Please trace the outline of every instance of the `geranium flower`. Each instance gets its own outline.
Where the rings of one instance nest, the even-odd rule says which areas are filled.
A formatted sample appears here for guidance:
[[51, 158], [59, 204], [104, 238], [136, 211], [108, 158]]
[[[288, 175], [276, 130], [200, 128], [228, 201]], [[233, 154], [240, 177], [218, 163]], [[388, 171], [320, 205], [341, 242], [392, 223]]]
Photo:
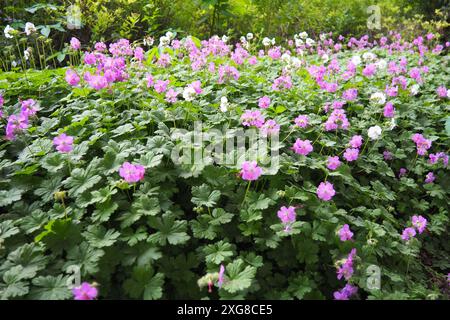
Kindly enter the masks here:
[[74, 300], [93, 300], [97, 298], [98, 292], [97, 288], [94, 286], [86, 282], [84, 282], [78, 287], [72, 288], [72, 292], [74, 296]]
[[145, 169], [142, 165], [134, 165], [128, 162], [126, 162], [120, 167], [119, 172], [119, 174], [126, 182], [131, 183], [135, 183], [144, 179]]
[[339, 156], [329, 156], [327, 160], [327, 168], [331, 170], [336, 170], [339, 166], [340, 168], [341, 163], [339, 159]]
[[353, 236], [353, 232], [351, 232], [351, 231], [348, 224], [346, 224], [340, 229], [339, 229], [338, 233], [341, 241], [344, 241], [351, 240]]
[[69, 136], [64, 133], [63, 133], [53, 139], [53, 143], [56, 147], [57, 150], [62, 153], [68, 153], [72, 151], [73, 149], [73, 144], [74, 138], [71, 136]]
[[302, 155], [307, 155], [314, 150], [310, 140], [305, 140], [297, 139], [292, 148], [290, 149], [294, 150], [295, 153]]
[[332, 184], [331, 183], [326, 181], [327, 182], [321, 182], [318, 187], [317, 190], [317, 195], [319, 198], [320, 199], [326, 201], [330, 201], [335, 194], [335, 191]]
[[420, 215], [414, 215], [412, 218], [412, 224], [415, 229], [420, 233], [421, 235], [426, 228], [427, 224], [427, 219]]
[[253, 181], [258, 179], [262, 174], [262, 169], [258, 166], [256, 161], [246, 161], [242, 163], [242, 165], [240, 174], [242, 178], [243, 179], [249, 181]]

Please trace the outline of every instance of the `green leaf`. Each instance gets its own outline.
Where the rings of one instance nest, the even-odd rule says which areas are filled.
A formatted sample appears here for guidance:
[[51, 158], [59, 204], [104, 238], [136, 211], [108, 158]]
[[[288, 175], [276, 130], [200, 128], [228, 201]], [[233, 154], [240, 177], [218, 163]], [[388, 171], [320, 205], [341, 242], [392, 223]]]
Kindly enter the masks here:
[[228, 243], [223, 241], [219, 241], [219, 242], [204, 247], [203, 251], [206, 256], [205, 259], [207, 263], [210, 263], [219, 264], [223, 261], [232, 256], [233, 256], [233, 252], [232, 245]]
[[73, 247], [68, 251], [67, 258], [66, 267], [73, 265], [80, 267], [82, 276], [91, 275], [95, 273], [99, 270], [99, 262], [100, 258], [104, 255], [104, 251], [90, 246], [87, 242], [83, 242], [81, 245]]
[[243, 259], [238, 259], [231, 263], [226, 266], [226, 272], [227, 276], [223, 288], [230, 293], [235, 293], [246, 289], [250, 287], [256, 273], [256, 268], [248, 265], [246, 267]]
[[35, 242], [44, 242], [47, 246], [55, 251], [57, 251], [70, 248], [81, 240], [80, 228], [69, 219], [62, 219], [60, 220], [50, 220], [44, 228], [46, 230], [38, 234], [35, 238]]
[[41, 276], [36, 278], [31, 281], [35, 287], [33, 287], [30, 293], [30, 298], [40, 300], [61, 300], [70, 299], [72, 296], [71, 290], [69, 289], [68, 282], [68, 277], [61, 275], [56, 276]]
[[164, 275], [161, 273], [155, 273], [151, 266], [138, 266], [133, 269], [132, 277], [126, 280], [123, 285], [125, 292], [127, 292], [131, 298], [138, 299], [150, 300], [161, 299], [163, 290], [162, 287], [164, 283]]
[[191, 201], [198, 206], [202, 206], [211, 207], [215, 206], [220, 197], [221, 193], [221, 192], [217, 190], [211, 191], [210, 187], [205, 184], [200, 185], [202, 186], [196, 186], [192, 187], [192, 192], [193, 196]]
[[120, 235], [121, 234], [113, 229], [106, 230], [103, 226], [95, 225], [90, 225], [87, 229], [83, 234], [91, 246], [96, 248], [100, 248], [112, 246], [117, 240]]
[[1, 207], [9, 205], [14, 202], [20, 200], [23, 192], [23, 190], [15, 188], [8, 190], [0, 190], [0, 207]]
[[150, 243], [158, 243], [164, 246], [167, 242], [174, 245], [182, 244], [188, 241], [190, 237], [186, 232], [187, 226], [187, 222], [183, 220], [181, 221], [175, 221], [175, 218], [172, 216], [166, 216], [162, 218], [150, 217], [148, 221], [149, 225], [153, 228], [158, 230], [157, 232], [152, 234], [147, 238]]
[[64, 184], [69, 188], [69, 192], [70, 196], [75, 197], [92, 188], [95, 184], [101, 180], [100, 176], [95, 174], [93, 170], [89, 167], [85, 170], [81, 168], [76, 168], [72, 171], [71, 176], [64, 181]]

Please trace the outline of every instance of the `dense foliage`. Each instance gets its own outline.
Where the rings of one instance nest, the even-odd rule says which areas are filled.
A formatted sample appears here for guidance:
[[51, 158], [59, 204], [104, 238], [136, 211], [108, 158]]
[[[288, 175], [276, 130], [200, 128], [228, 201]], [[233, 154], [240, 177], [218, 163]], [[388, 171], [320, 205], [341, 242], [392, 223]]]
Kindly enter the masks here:
[[[373, 43], [366, 38], [333, 40], [324, 34], [314, 41], [304, 34], [296, 36], [285, 49], [267, 40], [250, 38], [234, 47], [217, 37], [201, 42], [192, 36], [179, 41], [170, 33], [146, 52], [123, 39], [107, 48], [102, 43], [84, 53], [76, 39], [71, 40], [72, 59], [81, 58], [82, 66], [65, 69], [0, 74], [2, 114], [0, 128], [6, 136], [0, 143], [0, 298], [68, 299], [73, 296], [66, 283], [78, 266], [82, 281], [97, 283], [98, 298], [171, 299], [183, 298], [312, 299], [349, 298], [370, 299], [440, 299], [448, 297], [447, 274], [450, 270], [448, 153], [450, 129], [448, 56], [430, 35], [410, 44], [396, 36]], [[174, 163], [171, 152], [187, 141], [175, 133], [180, 129], [193, 131], [195, 121], [202, 121], [202, 133], [227, 129], [255, 129], [280, 139], [278, 161], [270, 172], [259, 157], [256, 163], [219, 164], [208, 161], [191, 165]], [[380, 268], [381, 280], [379, 289], [370, 285], [368, 269]], [[204, 151], [209, 143], [187, 147]], [[256, 155], [251, 148], [246, 150], [246, 156]], [[345, 49], [349, 40], [353, 47]]]

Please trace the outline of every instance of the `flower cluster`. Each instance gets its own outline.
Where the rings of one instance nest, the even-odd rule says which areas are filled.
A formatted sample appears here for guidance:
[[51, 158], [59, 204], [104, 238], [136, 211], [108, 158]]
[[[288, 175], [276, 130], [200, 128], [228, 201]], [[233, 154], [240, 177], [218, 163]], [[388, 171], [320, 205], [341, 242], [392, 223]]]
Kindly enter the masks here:
[[425, 231], [427, 224], [427, 219], [420, 215], [415, 215], [411, 218], [412, 226], [414, 227], [408, 227], [404, 229], [401, 236], [402, 240], [407, 241], [408, 241], [416, 236], [416, 231], [420, 234], [421, 234]]
[[417, 149], [417, 154], [422, 156], [426, 154], [428, 149], [430, 148], [432, 144], [431, 140], [426, 139], [422, 134], [416, 133], [417, 134], [413, 134], [412, 138], [411, 138], [416, 145]]

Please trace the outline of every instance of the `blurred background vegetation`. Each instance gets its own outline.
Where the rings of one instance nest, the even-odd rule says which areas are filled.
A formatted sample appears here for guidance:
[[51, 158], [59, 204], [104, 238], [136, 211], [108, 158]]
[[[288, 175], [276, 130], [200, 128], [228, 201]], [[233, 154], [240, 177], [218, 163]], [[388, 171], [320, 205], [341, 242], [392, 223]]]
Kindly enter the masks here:
[[[387, 34], [391, 30], [400, 31], [405, 38], [410, 39], [429, 32], [440, 34], [440, 41], [447, 41], [449, 34], [450, 0], [71, 0], [0, 0], [0, 26], [2, 30], [7, 25], [22, 31], [26, 22], [33, 22], [38, 30], [39, 39], [34, 39], [34, 48], [51, 52], [46, 55], [46, 61], [64, 60], [64, 56], [61, 52], [72, 36], [79, 38], [84, 45], [91, 44], [97, 41], [109, 42], [121, 38], [140, 40], [145, 36], [151, 36], [156, 39], [167, 31], [174, 31], [181, 37], [191, 34], [201, 39], [216, 34], [230, 36], [232, 41], [249, 32], [263, 36], [274, 37], [278, 40], [305, 31], [313, 37], [321, 33], [333, 31], [334, 35], [354, 36]], [[3, 31], [0, 35], [0, 51], [3, 61], [12, 61], [13, 45], [27, 47], [30, 40], [23, 36], [20, 40], [22, 44], [12, 44], [10, 39], [5, 39]], [[381, 10], [381, 30], [368, 30], [367, 25], [368, 13], [367, 8], [372, 5], [378, 5]], [[72, 28], [67, 22], [67, 9], [72, 5], [78, 5], [81, 16], [81, 28]]]
[[[368, 33], [366, 23], [369, 15], [366, 10], [371, 5], [378, 5], [381, 10], [381, 32], [392, 30], [404, 30], [415, 37], [418, 30], [437, 31], [448, 36], [448, 23], [450, 8], [450, 0], [187, 0], [58, 0], [49, 1], [35, 0], [1, 0], [0, 13], [0, 25], [18, 27], [29, 21], [41, 26], [49, 26], [51, 38], [61, 41], [75, 35], [85, 41], [97, 41], [101, 39], [109, 41], [122, 37], [132, 39], [140, 39], [147, 34], [158, 36], [169, 30], [174, 30], [183, 35], [190, 34], [203, 38], [216, 34], [221, 35], [225, 34], [237, 38], [248, 32], [259, 33], [271, 37], [285, 37], [303, 31], [313, 34], [332, 31], [336, 34], [359, 36]], [[66, 10], [72, 4], [77, 4], [81, 10], [82, 28], [78, 30], [67, 30]]]

